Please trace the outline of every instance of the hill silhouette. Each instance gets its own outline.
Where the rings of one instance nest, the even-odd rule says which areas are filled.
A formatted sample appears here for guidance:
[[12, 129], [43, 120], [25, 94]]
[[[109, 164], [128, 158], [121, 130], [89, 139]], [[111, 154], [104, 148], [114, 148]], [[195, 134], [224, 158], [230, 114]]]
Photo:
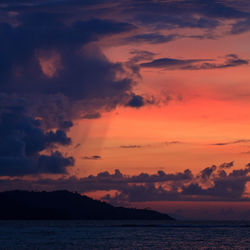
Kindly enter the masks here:
[[15, 190], [17, 191], [12, 191], [0, 192], [0, 202], [1, 206], [0, 219], [23, 219], [27, 220], [36, 219], [74, 219], [113, 220], [123, 219], [144, 220], [174, 220], [169, 215], [146, 209], [136, 209], [132, 208], [116, 207], [104, 202], [92, 199], [86, 196], [62, 190], [62, 191], [45, 192], [23, 191]]

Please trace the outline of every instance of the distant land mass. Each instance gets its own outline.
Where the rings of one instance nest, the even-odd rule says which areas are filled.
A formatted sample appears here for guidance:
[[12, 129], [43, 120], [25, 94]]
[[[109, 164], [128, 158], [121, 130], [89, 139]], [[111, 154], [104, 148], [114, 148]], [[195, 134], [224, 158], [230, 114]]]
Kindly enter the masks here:
[[64, 190], [60, 191], [47, 192], [23, 191], [15, 190], [17, 191], [12, 191], [0, 192], [0, 219], [5, 220], [37, 220], [72, 220], [76, 219], [87, 220], [143, 220], [175, 220], [167, 214], [160, 213], [156, 211], [145, 209], [140, 209], [119, 207], [115, 207], [107, 203], [90, 198], [86, 196]]

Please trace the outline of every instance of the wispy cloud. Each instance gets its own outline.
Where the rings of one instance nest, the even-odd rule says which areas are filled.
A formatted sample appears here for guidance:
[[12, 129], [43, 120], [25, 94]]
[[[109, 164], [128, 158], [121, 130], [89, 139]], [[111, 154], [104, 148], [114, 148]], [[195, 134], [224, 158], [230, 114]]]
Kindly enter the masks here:
[[99, 160], [103, 158], [99, 155], [94, 155], [92, 156], [86, 156], [82, 157], [82, 159], [87, 160]]
[[232, 141], [226, 142], [220, 142], [212, 144], [210, 145], [219, 146], [224, 146], [236, 144], [245, 144], [250, 143], [250, 140], [246, 139], [241, 139], [239, 140]]
[[239, 58], [236, 54], [225, 55], [225, 61], [222, 63], [216, 63], [215, 59], [185, 59], [165, 58], [161, 58], [153, 60], [149, 62], [141, 63], [140, 66], [144, 68], [156, 68], [168, 70], [206, 70], [217, 69], [221, 69], [240, 66], [244, 65], [248, 65], [249, 61], [244, 59]]
[[174, 145], [178, 144], [182, 144], [184, 142], [178, 141], [166, 141], [157, 143], [143, 144], [137, 144], [125, 145], [121, 145], [120, 148], [125, 149], [136, 149], [150, 147], [160, 147]]

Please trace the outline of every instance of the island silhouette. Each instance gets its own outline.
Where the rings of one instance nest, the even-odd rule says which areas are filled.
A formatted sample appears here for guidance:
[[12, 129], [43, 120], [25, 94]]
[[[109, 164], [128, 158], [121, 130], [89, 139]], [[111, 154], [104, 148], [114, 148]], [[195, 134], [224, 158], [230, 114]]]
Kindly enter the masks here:
[[119, 207], [113, 206], [105, 202], [93, 199], [75, 192], [71, 192], [64, 190], [49, 192], [43, 191], [39, 192], [35, 191], [28, 191], [17, 190], [13, 191], [0, 192], [0, 200], [1, 208], [0, 219], [5, 220], [73, 220], [77, 219], [84, 220], [155, 220], [174, 220], [173, 218], [166, 214], [147, 209], [142, 209]]

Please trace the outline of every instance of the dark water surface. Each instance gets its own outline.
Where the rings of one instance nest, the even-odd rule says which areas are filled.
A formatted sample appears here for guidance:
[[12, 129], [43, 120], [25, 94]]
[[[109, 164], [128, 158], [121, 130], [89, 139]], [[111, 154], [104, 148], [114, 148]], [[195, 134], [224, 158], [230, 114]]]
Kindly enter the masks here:
[[250, 249], [250, 222], [183, 222], [153, 221], [0, 221], [0, 249], [97, 249]]

